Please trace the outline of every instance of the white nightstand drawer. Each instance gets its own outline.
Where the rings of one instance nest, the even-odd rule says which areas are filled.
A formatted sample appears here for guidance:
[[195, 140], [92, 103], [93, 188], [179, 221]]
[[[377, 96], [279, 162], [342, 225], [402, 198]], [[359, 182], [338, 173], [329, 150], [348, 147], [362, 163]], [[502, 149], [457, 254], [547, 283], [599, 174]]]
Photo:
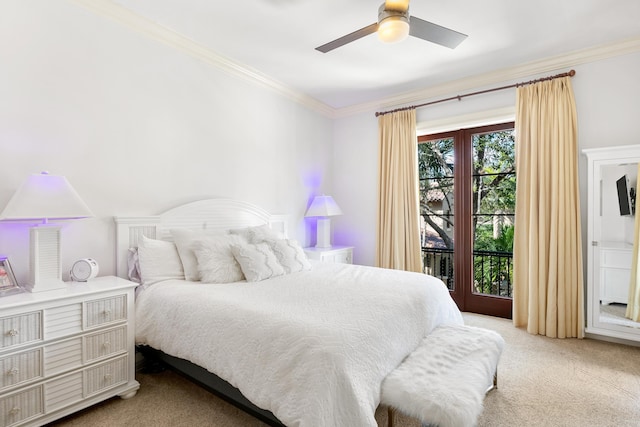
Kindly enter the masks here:
[[5, 427], [12, 426], [44, 413], [42, 385], [0, 398], [0, 426]]
[[333, 262], [340, 263], [352, 264], [352, 251], [348, 250], [350, 251], [341, 251], [333, 255], [332, 260]]
[[0, 340], [0, 349], [7, 349], [11, 347], [42, 340], [42, 311], [27, 313], [10, 317], [0, 318], [0, 326], [2, 333]]
[[127, 331], [125, 326], [124, 326], [108, 331], [86, 336], [85, 339], [85, 362], [88, 363], [126, 350]]
[[114, 386], [128, 382], [127, 359], [126, 354], [125, 356], [91, 368], [85, 371], [85, 398], [91, 395]]
[[5, 388], [12, 386], [42, 377], [42, 348], [26, 351], [9, 356], [0, 359], [0, 391]]
[[331, 246], [333, 247], [325, 248], [310, 247], [304, 249], [306, 255], [310, 259], [326, 262], [353, 264], [353, 247], [347, 246]]
[[123, 321], [127, 319], [127, 296], [123, 294], [114, 297], [96, 300], [88, 301], [85, 304], [85, 310], [86, 314], [85, 321], [85, 326], [87, 329], [97, 327], [106, 324], [119, 321]]

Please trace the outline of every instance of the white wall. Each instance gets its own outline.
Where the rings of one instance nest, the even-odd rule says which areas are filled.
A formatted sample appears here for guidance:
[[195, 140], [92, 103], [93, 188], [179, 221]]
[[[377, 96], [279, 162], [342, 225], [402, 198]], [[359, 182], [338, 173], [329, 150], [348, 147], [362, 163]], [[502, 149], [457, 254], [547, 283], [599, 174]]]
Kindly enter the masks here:
[[[356, 263], [373, 265], [375, 258], [375, 242], [377, 194], [377, 163], [378, 159], [377, 120], [372, 111], [367, 113], [336, 120], [334, 134], [334, 150], [333, 179], [335, 183], [334, 196], [346, 214], [335, 221], [336, 242], [355, 245], [354, 258]], [[607, 146], [636, 144], [640, 142], [636, 124], [640, 118], [640, 80], [637, 75], [640, 68], [640, 52], [575, 66], [576, 74], [572, 79], [578, 114], [579, 149]], [[455, 121], [456, 116], [466, 122], [467, 118], [484, 111], [503, 111], [515, 106], [515, 88], [422, 108], [417, 110], [417, 122], [426, 128], [430, 122]], [[583, 242], [586, 257], [586, 161], [581, 154], [579, 174], [581, 195]], [[528, 79], [503, 82], [506, 85]], [[459, 94], [452, 93], [438, 98], [445, 98]], [[486, 88], [475, 88], [469, 92]], [[541, 77], [531, 75], [531, 79]], [[557, 72], [569, 71], [564, 69]]]
[[[0, 14], [0, 150], [0, 209], [4, 206], [27, 175], [44, 170], [66, 176], [96, 216], [64, 225], [62, 236], [63, 271], [67, 272], [74, 260], [87, 256], [98, 260], [102, 274], [115, 274], [113, 215], [155, 215], [176, 205], [209, 197], [228, 197], [254, 203], [273, 213], [291, 214], [291, 235], [309, 244], [303, 216], [310, 197], [315, 193], [331, 193], [331, 177], [327, 174], [331, 160], [332, 121], [253, 83], [231, 75], [63, 0], [2, 0]], [[8, 255], [20, 282], [28, 277], [28, 232], [25, 226], [0, 224], [0, 253]]]
[[[209, 197], [229, 197], [252, 202], [274, 213], [290, 213], [293, 225], [290, 233], [305, 244], [312, 244], [311, 231], [302, 216], [313, 193], [332, 194], [345, 214], [334, 218], [334, 243], [355, 245], [354, 262], [373, 265], [374, 261], [377, 190], [377, 120], [373, 111], [331, 121], [262, 87], [229, 74], [64, 0], [2, 0], [0, 14], [0, 152], [0, 208], [4, 205], [28, 174], [46, 170], [66, 176], [93, 210], [96, 218], [67, 223], [63, 230], [63, 272], [79, 257], [97, 258], [103, 275], [115, 273], [113, 215], [153, 215], [182, 203]], [[580, 149], [639, 143], [635, 125], [640, 108], [640, 54], [632, 54], [576, 66], [577, 75], [572, 79], [578, 108]], [[513, 108], [516, 91], [508, 90], [418, 109], [418, 122], [424, 127], [433, 122], [449, 121], [483, 112]], [[27, 279], [28, 229], [0, 224], [0, 253], [8, 255], [20, 280]], [[583, 214], [586, 210], [586, 162], [581, 157], [580, 174]], [[583, 217], [583, 235], [586, 240], [586, 217]]]

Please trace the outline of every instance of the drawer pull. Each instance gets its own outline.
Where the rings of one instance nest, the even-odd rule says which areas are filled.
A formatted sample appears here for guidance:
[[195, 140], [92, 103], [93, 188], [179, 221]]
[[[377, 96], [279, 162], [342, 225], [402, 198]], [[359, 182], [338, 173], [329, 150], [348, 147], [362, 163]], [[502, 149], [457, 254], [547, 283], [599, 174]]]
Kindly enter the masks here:
[[19, 331], [15, 329], [12, 329], [8, 331], [7, 334], [8, 335], [12, 337], [14, 337], [18, 335], [19, 333]]
[[110, 316], [111, 312], [111, 310], [110, 309], [106, 309], [102, 311], [102, 315], [105, 317], [106, 317]]
[[107, 341], [103, 343], [102, 346], [104, 349], [108, 349], [110, 346], [111, 345], [109, 341]]
[[17, 375], [19, 373], [19, 369], [15, 367], [13, 367], [8, 371], [8, 375], [13, 376], [13, 375]]
[[111, 380], [112, 376], [110, 373], [108, 373], [104, 375], [104, 380], [107, 381]]
[[9, 415], [11, 416], [15, 416], [19, 414], [21, 410], [19, 407], [14, 407], [9, 411]]

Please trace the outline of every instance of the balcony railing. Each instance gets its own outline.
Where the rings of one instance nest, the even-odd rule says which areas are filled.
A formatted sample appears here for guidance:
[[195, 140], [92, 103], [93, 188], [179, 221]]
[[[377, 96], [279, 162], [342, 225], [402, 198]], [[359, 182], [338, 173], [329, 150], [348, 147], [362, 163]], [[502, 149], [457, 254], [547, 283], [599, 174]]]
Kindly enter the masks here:
[[[473, 251], [473, 259], [474, 293], [507, 297], [512, 297], [512, 284], [513, 276], [512, 253], [508, 252], [484, 251]], [[422, 247], [422, 253], [425, 273], [436, 277], [442, 280], [450, 290], [454, 289], [453, 249], [428, 248]]]

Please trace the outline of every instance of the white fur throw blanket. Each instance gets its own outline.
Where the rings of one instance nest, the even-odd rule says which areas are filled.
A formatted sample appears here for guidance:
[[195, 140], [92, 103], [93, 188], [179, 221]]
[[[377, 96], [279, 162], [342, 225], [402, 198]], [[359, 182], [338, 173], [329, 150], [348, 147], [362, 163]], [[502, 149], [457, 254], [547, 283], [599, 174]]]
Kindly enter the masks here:
[[475, 426], [483, 408], [484, 395], [491, 386], [498, 361], [504, 346], [504, 339], [497, 333], [488, 329], [457, 325], [443, 325], [438, 327], [422, 341], [421, 345], [405, 359], [401, 365], [389, 374], [383, 382], [381, 393], [381, 402], [419, 419], [424, 423], [434, 424], [440, 427], [466, 427]]
[[423, 274], [345, 264], [315, 263], [312, 269], [251, 283], [209, 284], [179, 281], [168, 281], [154, 284], [139, 295], [136, 304], [136, 339], [138, 343], [147, 344], [168, 354], [188, 360], [213, 372], [236, 387], [254, 404], [270, 411], [288, 427], [377, 427], [374, 412], [379, 403], [381, 382], [439, 324], [463, 324], [462, 317], [442, 280]]

